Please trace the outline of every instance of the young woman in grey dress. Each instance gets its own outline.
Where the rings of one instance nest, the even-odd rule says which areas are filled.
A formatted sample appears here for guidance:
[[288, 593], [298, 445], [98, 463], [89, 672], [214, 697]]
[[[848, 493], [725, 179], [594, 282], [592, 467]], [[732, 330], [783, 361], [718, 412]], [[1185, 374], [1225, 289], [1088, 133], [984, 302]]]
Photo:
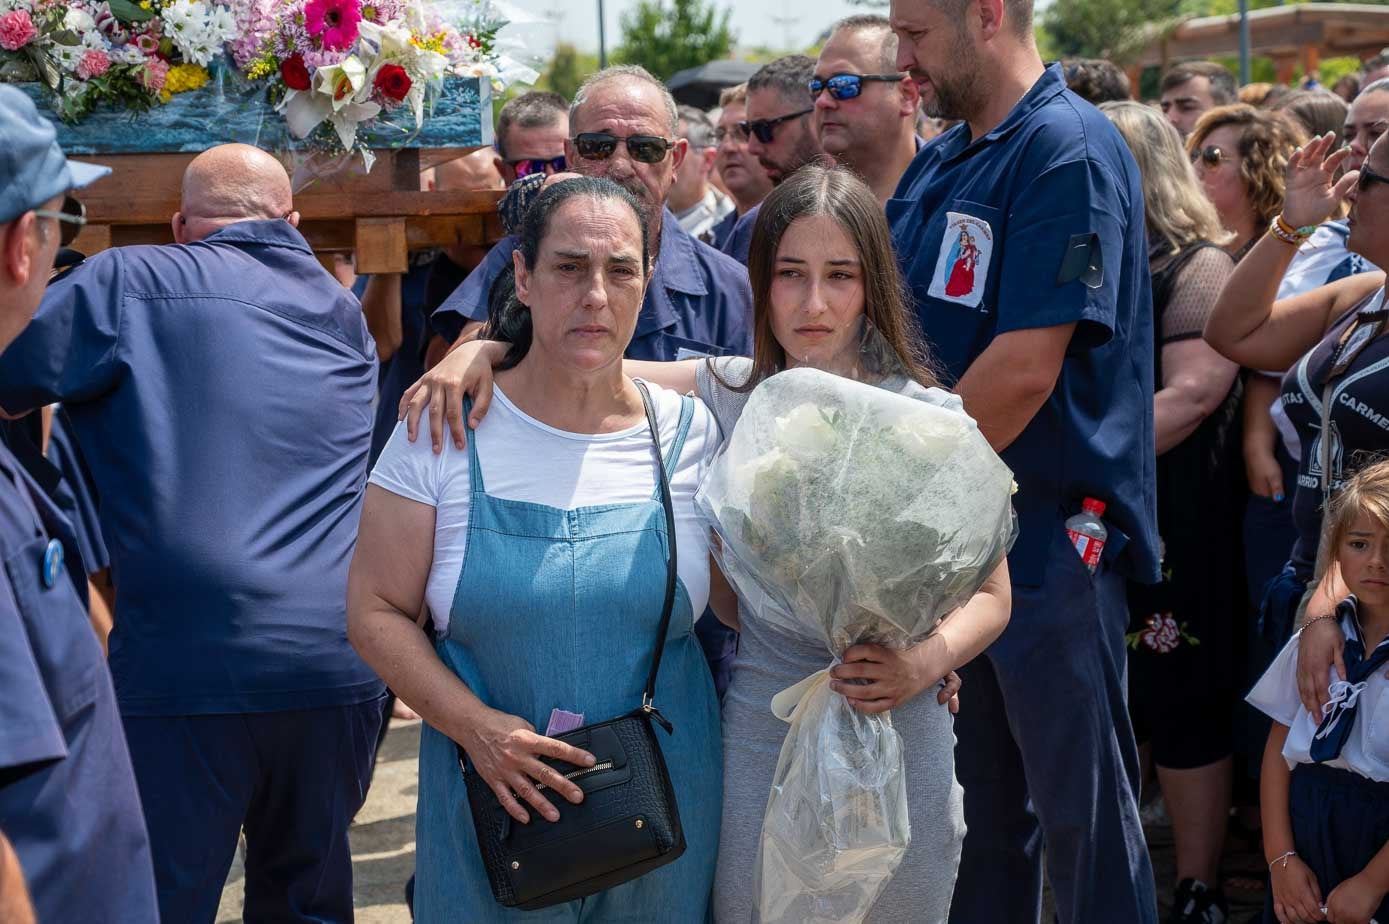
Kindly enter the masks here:
[[[901, 392], [964, 414], [959, 398], [937, 386], [908, 309], [885, 218], [871, 191], [848, 171], [807, 166], [786, 180], [762, 203], [748, 262], [754, 297], [754, 357], [658, 363], [624, 361], [624, 372], [681, 392], [693, 391], [710, 406], [725, 439], [731, 433], [754, 386], [771, 374], [809, 361], [825, 369], [851, 368], [858, 355], [861, 320], [866, 316], [901, 359], [909, 375], [894, 384]], [[889, 710], [903, 741], [912, 839], [907, 855], [874, 907], [868, 921], [940, 924], [947, 921], [964, 832], [962, 790], [955, 777], [953, 721], [947, 704], [954, 688], [945, 681], [953, 670], [979, 654], [1006, 627], [1011, 601], [1007, 572], [1003, 563], [971, 601], [947, 618], [929, 639], [904, 652], [863, 644], [850, 649], [831, 673], [831, 687], [866, 714]], [[776, 630], [741, 605], [715, 568], [710, 602], [721, 619], [741, 632], [738, 653], [723, 709], [724, 791], [713, 909], [718, 924], [740, 924], [754, 919], [756, 870], [763, 815], [787, 726], [769, 711], [772, 696], [826, 666], [831, 659], [823, 645]], [[490, 367], [503, 351], [481, 342], [458, 349], [411, 390], [401, 404], [416, 423], [429, 400], [460, 406], [463, 393], [475, 395], [474, 424], [490, 393]], [[714, 806], [682, 807], [682, 812], [721, 811]], [[430, 413], [432, 427], [447, 413]]]

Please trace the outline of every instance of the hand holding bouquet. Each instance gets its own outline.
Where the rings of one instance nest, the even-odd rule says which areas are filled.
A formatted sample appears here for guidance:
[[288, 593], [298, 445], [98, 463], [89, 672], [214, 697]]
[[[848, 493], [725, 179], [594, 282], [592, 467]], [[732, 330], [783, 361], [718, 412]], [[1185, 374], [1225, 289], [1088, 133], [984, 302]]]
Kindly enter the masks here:
[[[945, 616], [970, 599], [1005, 556], [1013, 538], [1012, 475], [965, 414], [807, 367], [772, 375], [754, 390], [724, 453], [712, 468], [698, 502], [721, 538], [721, 564], [751, 615], [797, 637], [817, 639], [826, 646], [827, 664], [857, 642], [904, 649], [923, 640]], [[758, 878], [760, 921], [861, 921], [899, 864], [910, 839], [901, 743], [888, 715], [859, 714], [829, 689], [824, 671], [779, 694], [772, 708], [792, 725], [783, 745], [764, 819]]]

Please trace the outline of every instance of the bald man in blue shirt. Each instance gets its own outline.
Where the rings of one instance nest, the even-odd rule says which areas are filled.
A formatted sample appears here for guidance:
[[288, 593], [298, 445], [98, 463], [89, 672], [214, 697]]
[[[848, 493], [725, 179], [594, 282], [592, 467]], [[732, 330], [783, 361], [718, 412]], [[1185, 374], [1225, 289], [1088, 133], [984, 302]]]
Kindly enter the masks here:
[[227, 144], [198, 155], [184, 175], [181, 209], [172, 219], [176, 245], [117, 248], [91, 258], [51, 285], [34, 322], [0, 358], [0, 406], [13, 414], [61, 399], [101, 497], [100, 515], [117, 596], [109, 660], [150, 835], [161, 916], [167, 922], [212, 921], [242, 828], [247, 838], [245, 915], [248, 920], [351, 921], [351, 860], [346, 830], [366, 794], [384, 687], [346, 642], [346, 571], [353, 549], [370, 445], [377, 359], [358, 301], [324, 270], [297, 229], [288, 176], [278, 161], [253, 147]]

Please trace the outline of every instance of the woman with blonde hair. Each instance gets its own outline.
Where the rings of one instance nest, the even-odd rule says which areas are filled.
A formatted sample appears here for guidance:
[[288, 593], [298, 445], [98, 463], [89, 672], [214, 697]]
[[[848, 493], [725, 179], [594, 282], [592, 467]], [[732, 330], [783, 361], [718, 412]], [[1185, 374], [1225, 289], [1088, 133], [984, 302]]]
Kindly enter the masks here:
[[1244, 609], [1244, 591], [1239, 576], [1242, 471], [1237, 422], [1241, 391], [1235, 366], [1201, 340], [1204, 323], [1235, 263], [1223, 248], [1231, 239], [1211, 202], [1205, 197], [1177, 133], [1157, 110], [1130, 101], [1101, 106], [1127, 142], [1140, 168], [1146, 212], [1156, 334], [1154, 415], [1159, 529], [1164, 545], [1163, 581], [1157, 585], [1130, 585], [1131, 709], [1136, 733], [1154, 765], [1171, 817], [1176, 845], [1178, 882], [1170, 922], [1222, 920], [1227, 906], [1219, 888], [1219, 867], [1231, 797], [1233, 737], [1231, 717], [1238, 694], [1232, 670], [1235, 614]]

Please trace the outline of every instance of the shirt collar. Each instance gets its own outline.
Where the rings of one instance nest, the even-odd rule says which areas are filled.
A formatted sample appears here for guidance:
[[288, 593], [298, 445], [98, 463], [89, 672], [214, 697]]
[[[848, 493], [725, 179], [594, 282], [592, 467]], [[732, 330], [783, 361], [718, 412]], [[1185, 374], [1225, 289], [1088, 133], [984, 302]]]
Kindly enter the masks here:
[[240, 221], [226, 226], [203, 239], [209, 242], [279, 246], [287, 247], [312, 255], [313, 251], [301, 233], [284, 219]]
[[1059, 63], [1054, 63], [1045, 69], [1043, 74], [1015, 106], [1000, 124], [980, 138], [972, 142], [968, 123], [963, 123], [955, 128], [960, 134], [952, 143], [955, 148], [947, 156], [951, 158], [959, 156], [979, 146], [992, 143], [1005, 138], [1027, 121], [1033, 113], [1067, 88], [1062, 67]]
[[666, 209], [663, 215], [660, 241], [661, 246], [634, 334], [639, 337], [677, 324], [678, 314], [670, 292], [694, 296], [708, 295], [708, 289], [698, 263], [695, 239], [682, 229], [673, 213]]

